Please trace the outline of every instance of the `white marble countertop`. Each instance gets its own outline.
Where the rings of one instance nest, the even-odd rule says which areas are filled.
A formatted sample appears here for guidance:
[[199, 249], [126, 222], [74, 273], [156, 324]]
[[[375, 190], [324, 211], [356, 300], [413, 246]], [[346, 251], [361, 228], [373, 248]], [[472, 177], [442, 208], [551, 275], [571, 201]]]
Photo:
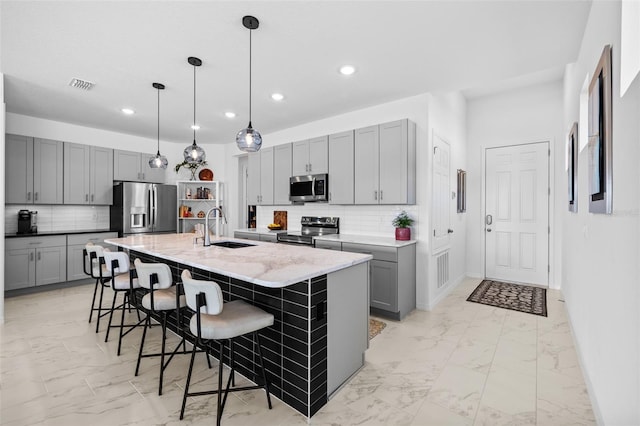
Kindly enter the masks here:
[[234, 249], [214, 246], [204, 247], [201, 239], [194, 245], [194, 234], [160, 234], [133, 236], [123, 238], [105, 239], [106, 243], [163, 258], [172, 261], [242, 280], [266, 287], [279, 288], [366, 262], [372, 259], [372, 255], [326, 250], [317, 250], [312, 247], [296, 246], [257, 241], [222, 237], [212, 238], [212, 242], [219, 241], [234, 241], [253, 245], [249, 247]]
[[314, 237], [314, 240], [320, 240], [340, 242], [342, 243], [346, 242], [351, 243], [375, 245], [391, 247], [402, 247], [417, 243], [417, 240], [401, 241], [391, 237], [385, 237], [350, 234], [336, 234], [332, 235], [327, 235]]

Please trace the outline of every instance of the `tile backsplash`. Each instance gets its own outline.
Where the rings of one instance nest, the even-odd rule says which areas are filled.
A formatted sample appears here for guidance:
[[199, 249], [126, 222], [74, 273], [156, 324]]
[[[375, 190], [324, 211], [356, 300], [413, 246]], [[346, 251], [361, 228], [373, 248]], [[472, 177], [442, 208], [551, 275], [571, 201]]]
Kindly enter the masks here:
[[38, 212], [37, 217], [37, 222], [38, 232], [46, 232], [84, 230], [102, 230], [109, 229], [109, 206], [87, 206], [65, 205], [5, 205], [5, 233], [9, 234], [16, 233], [18, 229], [18, 211], [24, 209]]
[[309, 203], [302, 205], [294, 206], [290, 205], [282, 206], [257, 206], [257, 229], [266, 229], [267, 225], [273, 222], [273, 210], [287, 211], [288, 230], [300, 230], [300, 221], [302, 216], [334, 216], [340, 218], [340, 233], [393, 237], [396, 233], [391, 221], [404, 209], [415, 221], [412, 227], [413, 231], [412, 239], [418, 237], [417, 231], [420, 224], [419, 215], [419, 207], [415, 205], [349, 206], [343, 205], [334, 205], [323, 203]]

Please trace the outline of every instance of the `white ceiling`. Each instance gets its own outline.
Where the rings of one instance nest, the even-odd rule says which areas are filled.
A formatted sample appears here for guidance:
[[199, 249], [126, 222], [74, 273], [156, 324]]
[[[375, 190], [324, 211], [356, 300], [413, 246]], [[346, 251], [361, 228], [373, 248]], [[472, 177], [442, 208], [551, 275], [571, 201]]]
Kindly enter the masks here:
[[[248, 122], [248, 81], [249, 31], [240, 24], [243, 16], [249, 14], [259, 18], [261, 27], [253, 32], [253, 127], [264, 134], [384, 102], [428, 92], [468, 89], [468, 96], [486, 94], [486, 87], [497, 91], [504, 81], [532, 81], [521, 76], [559, 76], [565, 64], [575, 61], [592, 2], [588, 1], [210, 1], [1, 1], [1, 69], [5, 76], [5, 101], [10, 112], [156, 138], [157, 98], [151, 82], [162, 82], [168, 87], [161, 94], [161, 139], [176, 142], [188, 142], [192, 139], [193, 103], [193, 67], [186, 62], [189, 55], [203, 59], [203, 66], [197, 69], [197, 140], [203, 143], [229, 143]], [[91, 91], [83, 91], [67, 85], [74, 76], [97, 83]], [[348, 78], [336, 72], [345, 63], [356, 65], [358, 71]], [[283, 92], [286, 99], [278, 104], [270, 99], [271, 92]], [[122, 107], [132, 107], [137, 113], [128, 117], [119, 112]], [[235, 111], [238, 116], [231, 121], [223, 116], [225, 111]]]

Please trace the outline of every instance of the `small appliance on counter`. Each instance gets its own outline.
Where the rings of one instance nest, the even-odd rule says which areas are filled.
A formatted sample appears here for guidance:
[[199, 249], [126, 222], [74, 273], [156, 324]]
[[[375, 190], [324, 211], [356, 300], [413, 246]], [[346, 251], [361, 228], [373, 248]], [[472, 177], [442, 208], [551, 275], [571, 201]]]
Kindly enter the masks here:
[[37, 233], [37, 211], [21, 210], [18, 213], [18, 234], [33, 234]]
[[314, 242], [312, 237], [316, 236], [332, 234], [339, 234], [339, 217], [315, 217], [303, 216], [301, 219], [301, 232], [296, 232], [280, 233], [276, 236], [279, 243], [296, 244], [308, 245], [313, 246]]

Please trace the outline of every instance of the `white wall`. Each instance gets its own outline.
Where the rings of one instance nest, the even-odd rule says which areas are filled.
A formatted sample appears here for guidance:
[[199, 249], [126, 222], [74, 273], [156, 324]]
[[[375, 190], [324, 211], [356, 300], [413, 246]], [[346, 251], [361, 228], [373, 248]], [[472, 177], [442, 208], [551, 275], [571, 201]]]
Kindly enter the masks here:
[[572, 122], [580, 120], [580, 92], [586, 77], [591, 75], [606, 44], [612, 44], [613, 86], [613, 144], [612, 148], [613, 172], [613, 215], [588, 214], [587, 173], [587, 149], [580, 152], [578, 160], [578, 212], [574, 214], [562, 209], [563, 264], [562, 287], [579, 354], [596, 413], [601, 424], [620, 425], [640, 424], [639, 401], [640, 358], [639, 349], [640, 326], [638, 313], [639, 297], [639, 211], [640, 155], [638, 146], [640, 139], [639, 113], [640, 83], [637, 78], [631, 84], [624, 97], [620, 98], [620, 2], [593, 2], [577, 62], [568, 69], [565, 77], [564, 128], [568, 129]]
[[549, 252], [551, 264], [550, 287], [559, 287], [561, 264], [556, 261], [556, 253], [560, 253], [561, 235], [558, 229], [560, 210], [565, 207], [562, 200], [566, 198], [566, 185], [559, 184], [558, 179], [564, 178], [565, 139], [562, 121], [562, 81], [556, 81], [469, 100], [467, 105], [468, 129], [467, 138], [468, 142], [467, 207], [468, 222], [467, 249], [467, 269], [469, 276], [484, 277], [484, 202], [482, 195], [484, 177], [483, 172], [484, 152], [486, 148], [544, 141], [549, 141], [551, 150], [550, 179], [552, 193], [550, 203], [550, 217], [551, 235]]
[[[467, 136], [466, 132], [467, 110], [467, 101], [459, 92], [429, 94], [428, 120], [429, 124], [429, 145], [428, 158], [429, 172], [426, 177], [428, 184], [428, 197], [421, 206], [431, 218], [432, 216], [430, 207], [433, 190], [433, 180], [430, 172], [433, 168], [433, 142], [434, 133], [450, 144], [450, 185], [451, 191], [457, 191], [457, 169], [467, 170]], [[437, 275], [436, 258], [430, 254], [428, 268], [430, 281], [429, 292], [429, 309], [433, 308], [441, 300], [466, 276], [467, 213], [457, 214], [457, 199], [451, 199], [449, 208], [450, 214], [450, 226], [454, 232], [450, 236], [449, 252], [450, 278], [449, 284], [439, 289], [436, 284]], [[430, 225], [429, 230], [435, 227]]]

